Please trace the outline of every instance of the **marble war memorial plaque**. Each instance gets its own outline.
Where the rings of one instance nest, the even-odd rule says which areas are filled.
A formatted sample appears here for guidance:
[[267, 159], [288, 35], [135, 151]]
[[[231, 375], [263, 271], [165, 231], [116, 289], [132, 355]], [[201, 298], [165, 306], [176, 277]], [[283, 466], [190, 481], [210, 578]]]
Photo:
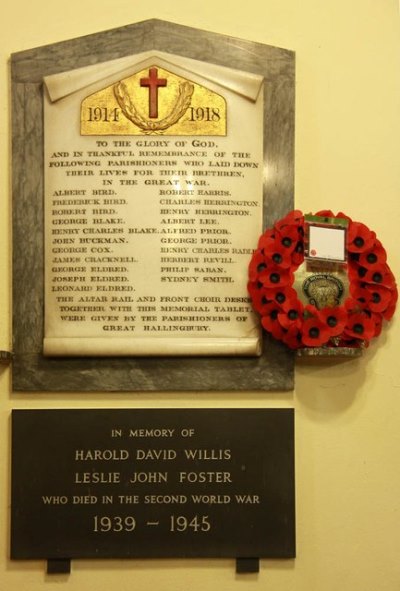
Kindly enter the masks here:
[[[293, 387], [293, 355], [263, 334], [250, 306], [246, 288], [248, 263], [262, 229], [293, 208], [294, 156], [294, 52], [153, 20], [14, 54], [12, 58], [13, 154], [13, 270], [14, 292], [13, 327], [13, 389], [22, 391], [245, 390], [289, 389]], [[19, 289], [22, 276], [25, 288]]]

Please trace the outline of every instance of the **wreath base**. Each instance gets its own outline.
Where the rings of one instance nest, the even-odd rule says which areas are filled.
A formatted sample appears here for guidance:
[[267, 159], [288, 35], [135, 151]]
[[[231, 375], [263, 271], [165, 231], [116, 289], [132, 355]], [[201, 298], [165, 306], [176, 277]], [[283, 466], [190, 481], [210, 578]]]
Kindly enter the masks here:
[[364, 349], [361, 347], [303, 347], [296, 350], [296, 356], [300, 358], [320, 358], [318, 359], [326, 358], [333, 359], [331, 358], [342, 359], [352, 359], [361, 357]]

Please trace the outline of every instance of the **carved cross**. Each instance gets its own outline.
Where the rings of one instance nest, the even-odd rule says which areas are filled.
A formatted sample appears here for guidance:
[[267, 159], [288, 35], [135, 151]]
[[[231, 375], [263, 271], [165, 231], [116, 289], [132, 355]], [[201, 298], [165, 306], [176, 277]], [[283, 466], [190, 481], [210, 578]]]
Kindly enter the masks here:
[[167, 86], [167, 79], [163, 78], [158, 78], [158, 72], [157, 68], [153, 67], [149, 69], [149, 77], [140, 79], [140, 83], [141, 87], [149, 87], [149, 118], [158, 118], [158, 88]]

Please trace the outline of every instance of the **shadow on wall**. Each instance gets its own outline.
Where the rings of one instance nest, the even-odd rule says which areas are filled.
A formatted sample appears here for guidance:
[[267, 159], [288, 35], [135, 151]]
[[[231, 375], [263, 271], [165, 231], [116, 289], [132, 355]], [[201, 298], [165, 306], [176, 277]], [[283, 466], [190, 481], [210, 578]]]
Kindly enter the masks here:
[[306, 360], [298, 359], [296, 363], [296, 397], [303, 409], [311, 418], [328, 421], [334, 419], [351, 408], [355, 403], [359, 406], [364, 404], [368, 391], [373, 388], [373, 376], [369, 370], [370, 365], [376, 353], [377, 348], [385, 345], [386, 335], [382, 334], [379, 338], [372, 342], [359, 358], [347, 360], [340, 360], [311, 358]]

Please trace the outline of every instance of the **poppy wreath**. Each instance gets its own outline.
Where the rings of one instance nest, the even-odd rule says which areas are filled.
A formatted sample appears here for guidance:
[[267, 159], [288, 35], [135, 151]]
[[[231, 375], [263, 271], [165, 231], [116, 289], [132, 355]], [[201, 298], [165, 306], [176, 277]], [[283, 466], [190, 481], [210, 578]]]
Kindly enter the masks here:
[[248, 290], [253, 307], [260, 315], [263, 328], [292, 349], [303, 347], [366, 347], [371, 339], [381, 333], [383, 320], [390, 320], [394, 314], [398, 293], [394, 277], [387, 263], [386, 252], [375, 233], [362, 223], [354, 221], [341, 212], [336, 215], [330, 210], [318, 211], [315, 216], [344, 218], [348, 220], [347, 241], [346, 245], [348, 254], [347, 269], [349, 284], [349, 295], [342, 305], [320, 309], [313, 305], [303, 305], [293, 287], [294, 273], [304, 260], [304, 215], [296, 209], [277, 222], [261, 236], [249, 265], [249, 275]]

